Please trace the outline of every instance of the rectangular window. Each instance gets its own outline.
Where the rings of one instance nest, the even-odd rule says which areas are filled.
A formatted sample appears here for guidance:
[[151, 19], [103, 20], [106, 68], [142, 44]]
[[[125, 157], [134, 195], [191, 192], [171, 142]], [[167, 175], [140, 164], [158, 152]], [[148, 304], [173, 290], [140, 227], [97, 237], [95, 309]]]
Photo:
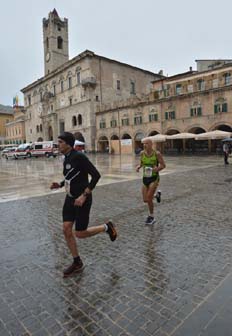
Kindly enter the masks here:
[[77, 85], [80, 85], [81, 83], [81, 81], [80, 72], [77, 72]]
[[65, 122], [64, 121], [60, 121], [59, 125], [60, 131], [60, 133], [63, 133], [65, 130]]
[[201, 107], [197, 107], [197, 116], [201, 116], [202, 114], [202, 108]]
[[31, 95], [28, 95], [28, 104], [30, 107], [31, 103]]
[[72, 103], [72, 98], [69, 98], [69, 104], [71, 107]]
[[220, 112], [220, 105], [214, 105], [214, 113], [216, 114]]
[[190, 109], [190, 116], [192, 117], [197, 116], [201, 116], [202, 114], [202, 109], [199, 105], [199, 107], [193, 108]]
[[68, 88], [71, 89], [72, 87], [72, 77], [69, 77], [68, 80]]
[[158, 121], [158, 114], [150, 114], [149, 117], [149, 122], [156, 121]]
[[64, 90], [64, 82], [62, 81], [60, 82], [61, 88], [61, 92], [65, 91]]
[[220, 113], [222, 112], [226, 112], [228, 111], [227, 104], [228, 103], [224, 103], [220, 104], [215, 104], [214, 107], [214, 114]]
[[131, 94], [135, 94], [135, 82], [133, 81], [132, 80], [130, 84], [131, 84], [130, 92]]
[[117, 125], [117, 121], [115, 120], [111, 120], [111, 122], [110, 123], [112, 128], [116, 127]]
[[120, 80], [117, 80], [117, 90], [120, 90], [121, 89], [120, 84]]
[[126, 118], [121, 120], [122, 126], [128, 126], [129, 124], [129, 120], [130, 119]]
[[35, 145], [34, 149], [35, 147], [35, 150], [42, 149], [43, 149], [43, 145], [42, 144], [39, 144]]
[[227, 103], [223, 103], [222, 106], [222, 112], [227, 112]]
[[181, 84], [177, 84], [176, 87], [176, 95], [178, 95], [182, 93], [182, 88]]
[[224, 76], [225, 80], [225, 85], [230, 85], [231, 83], [231, 74], [230, 73], [226, 73]]
[[139, 125], [142, 124], [142, 116], [137, 116], [139, 117], [134, 117], [134, 123], [135, 125]]
[[165, 112], [165, 119], [168, 120], [175, 119], [175, 111], [171, 111], [169, 112]]
[[197, 88], [200, 92], [201, 91], [205, 89], [205, 81], [203, 80], [198, 80], [197, 83]]
[[43, 97], [43, 95], [41, 91], [40, 93], [40, 101], [42, 101]]
[[173, 112], [170, 112], [170, 115], [171, 119], [175, 119], [175, 111], [171, 111]]
[[169, 91], [170, 85], [168, 84], [166, 85], [165, 83], [164, 88], [164, 97], [168, 97], [169, 95]]
[[100, 129], [105, 128], [106, 128], [106, 125], [105, 121], [101, 121], [99, 127], [100, 125]]

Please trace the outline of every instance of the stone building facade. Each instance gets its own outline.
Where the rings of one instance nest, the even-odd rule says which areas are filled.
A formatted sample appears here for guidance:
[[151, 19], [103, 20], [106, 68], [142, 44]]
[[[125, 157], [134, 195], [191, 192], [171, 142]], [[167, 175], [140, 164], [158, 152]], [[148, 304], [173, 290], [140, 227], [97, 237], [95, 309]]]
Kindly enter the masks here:
[[49, 14], [48, 19], [43, 19], [45, 76], [22, 89], [26, 111], [26, 136], [27, 142], [35, 141], [39, 138], [45, 140], [49, 140], [56, 139], [59, 133], [65, 130], [74, 133], [81, 133], [86, 143], [87, 150], [94, 151], [96, 142], [96, 111], [104, 109], [109, 103], [117, 105], [119, 101], [134, 97], [141, 98], [150, 92], [152, 86], [151, 82], [163, 76], [120, 62], [98, 55], [91, 51], [86, 50], [72, 59], [68, 61], [68, 23], [67, 19], [62, 20], [58, 15], [57, 11], [55, 10]]
[[6, 142], [6, 124], [12, 120], [13, 120], [13, 116], [14, 112], [12, 108], [8, 107], [7, 109], [5, 106], [1, 105], [0, 108], [0, 144], [5, 144]]
[[[208, 67], [210, 61], [207, 61], [207, 67], [198, 60], [197, 68], [208, 70], [194, 71], [191, 68], [188, 72], [172, 76], [153, 81], [153, 88], [149, 94], [141, 99], [134, 99], [120, 102], [116, 105], [109, 105], [107, 108], [98, 110], [96, 123], [97, 127], [97, 142], [96, 146], [99, 151], [104, 151], [108, 150], [117, 153], [132, 153], [141, 147], [141, 139], [144, 137], [157, 134], [166, 134], [170, 135], [185, 132], [196, 133], [196, 134], [218, 129], [232, 132], [232, 63], [224, 61], [213, 67]], [[182, 150], [184, 146], [187, 150], [193, 147], [199, 151], [209, 150], [216, 151], [222, 142], [218, 141], [201, 141], [187, 140], [185, 145], [182, 140], [168, 141], [164, 144], [164, 150], [169, 151]], [[212, 65], [218, 62], [211, 61]]]
[[15, 106], [13, 107], [14, 113], [13, 120], [12, 120], [5, 124], [6, 130], [6, 137], [5, 139], [8, 144], [21, 144], [26, 142], [25, 127], [25, 111], [23, 106]]

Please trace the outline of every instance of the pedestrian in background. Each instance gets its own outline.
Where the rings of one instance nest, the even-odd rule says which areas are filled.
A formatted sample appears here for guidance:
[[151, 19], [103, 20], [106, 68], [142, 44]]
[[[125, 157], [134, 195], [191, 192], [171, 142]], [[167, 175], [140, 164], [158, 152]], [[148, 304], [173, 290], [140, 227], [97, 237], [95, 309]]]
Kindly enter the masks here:
[[[72, 133], [65, 132], [58, 137], [58, 146], [61, 153], [65, 156], [63, 166], [63, 171], [64, 179], [61, 183], [53, 182], [49, 188], [54, 189], [65, 187], [66, 196], [63, 208], [63, 231], [69, 249], [73, 257], [73, 263], [63, 271], [64, 277], [68, 277], [74, 273], [82, 270], [84, 266], [80, 257], [75, 237], [79, 238], [79, 239], [86, 238], [105, 232], [109, 234], [111, 241], [115, 240], [117, 236], [116, 230], [112, 222], [109, 221], [103, 225], [88, 227], [89, 222], [89, 218], [92, 202], [92, 191], [100, 178], [100, 174], [96, 168], [82, 152], [75, 151], [74, 148], [75, 139]], [[75, 222], [75, 236], [73, 235], [73, 226]], [[91, 176], [91, 180], [87, 179], [89, 174]]]
[[225, 164], [229, 164], [228, 160], [229, 156], [229, 152], [230, 150], [229, 145], [226, 141], [223, 145], [224, 162]]

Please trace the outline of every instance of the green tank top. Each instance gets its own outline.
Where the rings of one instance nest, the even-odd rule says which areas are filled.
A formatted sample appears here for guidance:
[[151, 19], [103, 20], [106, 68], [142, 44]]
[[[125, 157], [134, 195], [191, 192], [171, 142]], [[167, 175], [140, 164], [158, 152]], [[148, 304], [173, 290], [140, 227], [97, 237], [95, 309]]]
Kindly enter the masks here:
[[141, 156], [141, 164], [143, 168], [143, 177], [154, 177], [158, 175], [160, 175], [152, 170], [153, 167], [158, 166], [158, 160], [156, 152], [152, 152], [154, 153], [150, 156], [147, 156], [144, 151]]

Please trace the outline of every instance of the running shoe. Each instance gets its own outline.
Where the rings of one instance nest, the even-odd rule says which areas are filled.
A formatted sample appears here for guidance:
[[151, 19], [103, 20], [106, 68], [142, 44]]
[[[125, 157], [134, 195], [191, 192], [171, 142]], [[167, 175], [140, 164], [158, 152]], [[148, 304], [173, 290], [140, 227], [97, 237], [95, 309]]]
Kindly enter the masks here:
[[77, 263], [74, 262], [68, 267], [63, 271], [63, 278], [68, 277], [74, 274], [75, 273], [81, 272], [83, 270], [84, 266], [82, 261], [81, 261]]
[[151, 225], [155, 223], [155, 221], [154, 217], [150, 216], [148, 216], [145, 222], [146, 225]]
[[108, 228], [106, 232], [108, 233], [111, 240], [111, 241], [115, 241], [117, 237], [117, 232], [114, 225], [111, 221], [108, 221], [106, 224]]
[[156, 199], [159, 204], [161, 201], [161, 190], [158, 190], [155, 196]]

